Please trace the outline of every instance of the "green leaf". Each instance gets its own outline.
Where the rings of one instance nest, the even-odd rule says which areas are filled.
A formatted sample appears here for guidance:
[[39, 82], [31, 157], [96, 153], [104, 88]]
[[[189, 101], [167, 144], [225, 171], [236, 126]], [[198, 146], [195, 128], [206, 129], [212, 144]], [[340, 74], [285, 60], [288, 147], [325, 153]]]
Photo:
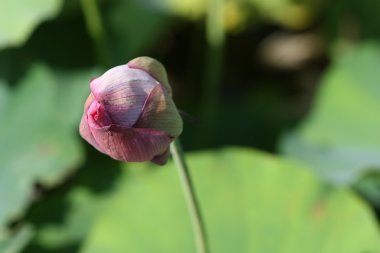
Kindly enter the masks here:
[[[83, 240], [90, 230], [94, 219], [102, 211], [102, 207], [107, 200], [109, 195], [113, 193], [114, 186], [118, 181], [121, 170], [119, 162], [111, 159], [94, 149], [90, 149], [86, 162], [75, 174], [71, 179], [69, 183], [70, 187], [61, 187], [45, 195], [43, 200], [36, 203], [29, 209], [25, 218], [26, 222], [30, 223], [36, 226], [36, 232], [32, 242], [28, 246], [24, 251], [29, 253], [36, 252], [34, 253], [50, 252], [71, 253], [76, 252]], [[98, 180], [101, 178], [105, 180]]]
[[365, 176], [364, 174], [356, 183], [355, 181], [354, 187], [358, 192], [365, 196], [365, 198], [369, 200], [372, 204], [378, 208], [380, 208], [380, 172], [378, 171], [370, 171], [372, 172], [367, 172]]
[[[88, 81], [74, 82], [63, 85], [57, 80], [55, 75], [47, 68], [43, 66], [35, 66], [12, 93], [7, 110], [3, 116], [4, 121], [0, 125], [0, 197], [2, 201], [0, 207], [0, 233], [12, 219], [18, 218], [33, 199], [34, 184], [38, 183], [45, 187], [51, 187], [63, 181], [68, 173], [77, 167], [82, 161], [82, 151], [77, 130], [85, 98], [85, 89], [88, 89]], [[75, 75], [64, 80], [71, 81], [83, 77]]]
[[18, 46], [25, 42], [37, 25], [47, 19], [54, 17], [58, 12], [61, 6], [62, 0], [30, 0], [26, 1], [22, 0], [2, 0], [0, 3], [0, 49], [10, 46]]
[[8, 104], [10, 97], [9, 91], [7, 85], [1, 79], [0, 82], [0, 122], [2, 122], [8, 107]]
[[284, 137], [281, 145], [284, 153], [308, 164], [316, 170], [318, 174], [332, 182], [341, 184], [354, 182], [365, 170], [380, 166], [380, 115], [377, 110], [380, 106], [380, 46], [372, 44], [365, 44], [344, 56], [334, 63], [324, 77], [311, 115], [298, 129]]
[[81, 240], [89, 230], [93, 220], [100, 207], [101, 200], [102, 198], [91, 193], [84, 188], [75, 188], [69, 193], [68, 198], [70, 205], [70, 210], [67, 211], [67, 215], [63, 224], [47, 224], [37, 231], [37, 241], [42, 245], [48, 248], [54, 249], [72, 244], [77, 243]]
[[90, 93], [89, 85], [91, 78], [95, 77], [99, 75], [99, 70], [87, 70], [85, 71], [77, 71], [73, 72], [61, 71], [55, 71], [56, 76], [58, 84], [58, 89], [59, 97], [57, 101], [58, 103], [58, 119], [65, 127], [70, 128], [74, 128], [76, 129], [79, 125], [80, 120], [83, 113], [83, 109], [84, 103]]
[[17, 233], [11, 236], [3, 233], [0, 233], [0, 252], [5, 253], [16, 253], [21, 252], [23, 247], [30, 241], [33, 235], [33, 230], [31, 226], [27, 225], [21, 228]]
[[[188, 159], [196, 189], [205, 219], [212, 252], [226, 252], [315, 253], [339, 253], [376, 252], [380, 250], [380, 235], [373, 216], [366, 205], [347, 188], [333, 188], [321, 182], [308, 170], [300, 166], [269, 155], [246, 149], [230, 149], [218, 151], [202, 152], [189, 155]], [[160, 168], [150, 164], [130, 164], [125, 172], [117, 194], [109, 201], [96, 222], [94, 227], [81, 252], [85, 253], [162, 252], [195, 252], [192, 232], [187, 211], [176, 171], [172, 163]]]

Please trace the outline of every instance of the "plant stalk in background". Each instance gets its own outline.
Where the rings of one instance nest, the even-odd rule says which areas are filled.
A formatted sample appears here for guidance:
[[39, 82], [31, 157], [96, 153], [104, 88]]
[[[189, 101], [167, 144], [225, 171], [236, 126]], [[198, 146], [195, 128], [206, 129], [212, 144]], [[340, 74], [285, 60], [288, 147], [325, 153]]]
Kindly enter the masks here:
[[205, 228], [198, 201], [197, 200], [194, 188], [188, 168], [186, 163], [184, 157], [180, 143], [177, 138], [175, 141], [171, 143], [170, 150], [175, 164], [178, 172], [186, 200], [190, 215], [194, 233], [196, 243], [197, 253], [209, 253], [208, 246], [207, 238]]
[[95, 45], [97, 56], [100, 63], [105, 67], [109, 67], [109, 57], [107, 43], [104, 29], [102, 23], [101, 16], [96, 0], [81, 0], [81, 5], [87, 29], [88, 32]]
[[205, 57], [205, 69], [202, 87], [201, 108], [202, 113], [201, 118], [202, 122], [204, 122], [202, 131], [200, 131], [201, 135], [199, 140], [198, 140], [201, 146], [206, 146], [213, 142], [214, 135], [215, 121], [217, 120], [218, 114], [220, 86], [222, 71], [225, 39], [224, 26], [224, 4], [225, 0], [209, 0], [207, 9], [206, 30], [206, 36], [208, 45]]

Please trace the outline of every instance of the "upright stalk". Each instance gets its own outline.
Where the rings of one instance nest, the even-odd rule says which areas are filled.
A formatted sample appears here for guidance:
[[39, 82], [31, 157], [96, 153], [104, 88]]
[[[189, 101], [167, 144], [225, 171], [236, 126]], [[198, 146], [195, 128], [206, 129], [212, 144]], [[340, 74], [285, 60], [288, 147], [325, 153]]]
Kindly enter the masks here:
[[87, 30], [90, 36], [94, 43], [98, 59], [104, 66], [104, 67], [108, 67], [109, 63], [107, 45], [105, 33], [102, 23], [101, 16], [96, 0], [80, 0], [81, 5], [85, 20]]
[[180, 143], [178, 139], [177, 139], [171, 144], [170, 148], [172, 156], [178, 172], [185, 197], [191, 218], [192, 225], [196, 243], [197, 253], [209, 253], [205, 227], [202, 217], [198, 201], [197, 200], [190, 174], [188, 168], [186, 164]]
[[203, 128], [200, 132], [200, 137], [198, 141], [203, 146], [207, 146], [214, 141], [215, 123], [218, 117], [220, 90], [220, 84], [222, 76], [225, 40], [224, 25], [224, 6], [225, 0], [209, 0], [207, 7], [206, 28], [207, 50], [205, 53], [205, 68], [202, 86], [202, 94], [200, 104], [201, 108], [201, 119]]

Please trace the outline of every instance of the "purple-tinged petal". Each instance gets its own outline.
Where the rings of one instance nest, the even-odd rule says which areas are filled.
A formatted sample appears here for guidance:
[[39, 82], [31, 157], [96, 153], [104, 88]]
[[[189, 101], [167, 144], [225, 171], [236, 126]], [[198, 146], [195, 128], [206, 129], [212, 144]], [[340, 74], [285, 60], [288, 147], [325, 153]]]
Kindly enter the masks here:
[[152, 162], [158, 165], [162, 165], [166, 164], [166, 163], [170, 156], [170, 151], [168, 147], [167, 150], [162, 154], [154, 157], [151, 161]]
[[133, 162], [141, 162], [151, 160], [156, 156], [164, 153], [172, 140], [167, 134], [161, 131], [151, 129], [131, 128], [125, 128], [112, 125], [113, 126], [96, 129], [91, 127], [91, 131], [96, 141], [108, 155], [117, 160]]
[[103, 106], [114, 124], [124, 127], [130, 127], [135, 124], [141, 113], [146, 100], [152, 89], [159, 83], [149, 75], [149, 74], [142, 70], [129, 68], [126, 64], [121, 66], [118, 66], [111, 69], [98, 78], [93, 80], [90, 85], [92, 93], [97, 101]]
[[104, 151], [97, 143], [91, 132], [89, 124], [88, 125], [87, 114], [88, 110], [91, 105], [95, 101], [93, 96], [94, 95], [90, 94], [85, 103], [84, 108], [84, 113], [81, 119], [79, 130], [80, 134], [82, 137], [84, 139], [98, 150], [103, 153], [105, 153]]
[[149, 57], [139, 57], [122, 66], [118, 66], [109, 70], [101, 76], [91, 81], [90, 86], [92, 92], [86, 102], [80, 128], [80, 135], [97, 149], [117, 160], [136, 162], [141, 162], [149, 160], [160, 165], [165, 164], [169, 157], [169, 145], [182, 131], [182, 120], [171, 98], [171, 91], [165, 70], [161, 63]]
[[95, 100], [94, 101], [94, 97], [91, 93], [85, 102], [84, 107], [84, 114], [87, 114], [87, 111], [89, 107]]
[[112, 122], [105, 109], [103, 105], [96, 101], [93, 101], [89, 107], [86, 114], [87, 115], [87, 119], [88, 125], [92, 128], [101, 128], [107, 126], [111, 126]]
[[79, 131], [82, 138], [84, 139], [90, 144], [98, 150], [103, 153], [105, 153], [103, 149], [98, 145], [94, 137], [91, 132], [90, 128], [87, 122], [86, 117], [84, 114], [81, 119]]
[[160, 130], [165, 132], [172, 137], [176, 137], [180, 135], [182, 131], [183, 127], [183, 123], [181, 118], [175, 105], [172, 99], [163, 89], [162, 85], [158, 84], [152, 91], [149, 96], [145, 105], [144, 106], [143, 111], [140, 117], [134, 126], [134, 127], [139, 128], [144, 128], [155, 129]]
[[168, 80], [166, 71], [163, 65], [158, 61], [150, 57], [144, 56], [140, 57], [138, 57], [128, 62], [127, 64], [130, 68], [139, 69], [146, 71], [148, 73], [160, 83], [163, 85], [167, 93], [171, 96], [172, 93], [170, 85]]

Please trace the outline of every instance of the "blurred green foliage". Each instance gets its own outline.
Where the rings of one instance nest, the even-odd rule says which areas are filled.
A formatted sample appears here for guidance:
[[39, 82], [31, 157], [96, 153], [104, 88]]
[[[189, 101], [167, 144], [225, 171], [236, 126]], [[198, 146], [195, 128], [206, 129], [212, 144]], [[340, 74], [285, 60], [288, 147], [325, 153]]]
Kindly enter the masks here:
[[[380, 248], [379, 233], [372, 216], [357, 197], [345, 188], [332, 188], [322, 183], [306, 169], [297, 165], [269, 155], [247, 149], [232, 148], [221, 150], [195, 153], [188, 156], [189, 163], [205, 217], [209, 236], [211, 252], [319, 252], [374, 252]], [[119, 188], [109, 201], [98, 218], [81, 252], [86, 253], [108, 252], [112, 253], [133, 252], [195, 252], [190, 225], [175, 168], [172, 163], [158, 171], [156, 166], [148, 164], [127, 165], [122, 177]]]
[[[199, 150], [188, 157], [206, 221], [213, 252], [376, 252], [380, 250], [379, 226], [380, 188], [379, 173], [380, 141], [379, 137], [380, 119], [377, 110], [380, 106], [380, 19], [377, 15], [379, 0], [329, 0], [104, 0], [0, 0], [0, 253], [151, 252], [193, 252], [193, 242], [189, 220], [173, 166], [157, 167], [150, 164], [121, 164], [99, 153], [80, 139], [77, 129], [85, 100], [89, 93], [88, 80], [99, 75], [109, 67], [122, 64], [137, 56], [148, 55], [157, 58], [167, 67], [177, 106], [198, 119], [196, 124], [186, 122], [182, 138], [186, 151]], [[283, 160], [277, 150], [300, 163]], [[216, 149], [232, 144], [239, 148]], [[276, 153], [270, 156], [254, 149]]]
[[0, 14], [1, 18], [0, 27], [0, 50], [8, 46], [18, 46], [24, 43], [28, 38], [37, 25], [38, 25], [43, 21], [49, 18], [56, 16], [61, 6], [62, 0], [31, 0], [25, 1], [21, 0], [9, 1], [0, 1]]
[[369, 170], [380, 166], [380, 137], [377, 133], [380, 128], [380, 119], [377, 112], [380, 107], [380, 71], [380, 48], [374, 44], [368, 44], [354, 49], [343, 56], [337, 58], [323, 78], [312, 111], [305, 122], [295, 132], [285, 137], [283, 145], [284, 152], [310, 164], [325, 178], [335, 183], [345, 184], [354, 182], [365, 170]]

